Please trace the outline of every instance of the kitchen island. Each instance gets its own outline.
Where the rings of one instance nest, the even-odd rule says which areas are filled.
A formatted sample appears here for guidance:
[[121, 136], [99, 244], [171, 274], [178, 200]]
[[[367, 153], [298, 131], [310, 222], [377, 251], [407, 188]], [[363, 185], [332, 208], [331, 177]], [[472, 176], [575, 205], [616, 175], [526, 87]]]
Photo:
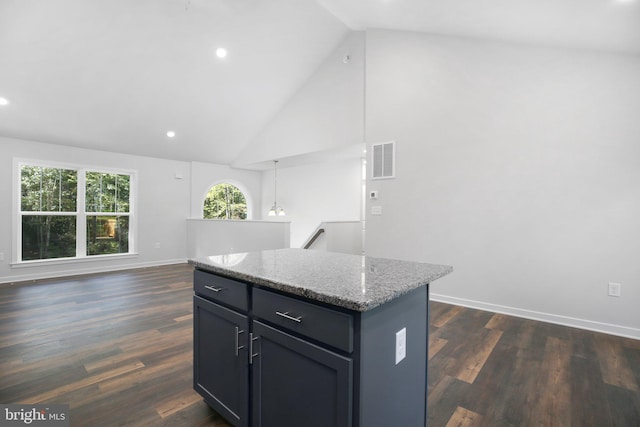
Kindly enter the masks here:
[[451, 272], [453, 268], [448, 266], [298, 249], [280, 249], [266, 251], [196, 258], [190, 261], [194, 266], [194, 388], [214, 410], [235, 426], [321, 426], [426, 426], [426, 416], [429, 283]]

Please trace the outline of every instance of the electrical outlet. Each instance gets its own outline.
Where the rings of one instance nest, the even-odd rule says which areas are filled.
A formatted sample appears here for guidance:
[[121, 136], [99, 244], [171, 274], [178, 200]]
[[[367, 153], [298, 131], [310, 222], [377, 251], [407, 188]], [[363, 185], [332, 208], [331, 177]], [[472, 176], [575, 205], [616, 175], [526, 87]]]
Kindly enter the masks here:
[[406, 357], [406, 328], [404, 328], [397, 332], [396, 333], [396, 341], [395, 362], [396, 365]]
[[0, 261], [4, 261], [4, 252], [0, 252]]
[[158, 249], [161, 247], [161, 243], [160, 242], [156, 242], [155, 244], [155, 248]]
[[608, 285], [608, 295], [611, 296], [616, 297], [620, 297], [621, 295], [621, 284], [617, 283], [609, 282]]
[[382, 215], [382, 206], [380, 205], [373, 205], [375, 206], [371, 206], [371, 215]]

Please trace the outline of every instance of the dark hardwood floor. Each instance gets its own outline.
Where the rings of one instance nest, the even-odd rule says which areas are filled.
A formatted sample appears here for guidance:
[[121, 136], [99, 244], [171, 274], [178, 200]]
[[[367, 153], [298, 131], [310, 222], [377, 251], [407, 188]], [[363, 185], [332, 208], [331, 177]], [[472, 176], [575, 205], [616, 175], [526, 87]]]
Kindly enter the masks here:
[[477, 310], [431, 302], [428, 393], [429, 426], [604, 426], [640, 427], [640, 341]]
[[[149, 425], [154, 426], [228, 426], [192, 389], [192, 268], [185, 264], [0, 286], [0, 403], [62, 403], [70, 405], [71, 426]], [[431, 306], [431, 339], [429, 351], [429, 426], [640, 426], [640, 341], [622, 338], [433, 302]]]

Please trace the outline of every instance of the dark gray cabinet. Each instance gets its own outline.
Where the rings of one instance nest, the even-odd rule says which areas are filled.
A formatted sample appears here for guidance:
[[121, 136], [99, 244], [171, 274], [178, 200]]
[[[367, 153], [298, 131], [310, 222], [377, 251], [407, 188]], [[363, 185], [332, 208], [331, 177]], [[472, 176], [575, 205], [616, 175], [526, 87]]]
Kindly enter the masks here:
[[295, 298], [285, 296], [265, 289], [255, 288], [253, 292], [253, 316], [275, 325], [281, 328], [303, 336], [340, 351], [352, 353], [354, 346], [354, 315], [300, 300]]
[[[359, 312], [320, 303], [263, 287], [257, 284], [242, 282], [196, 269], [194, 283], [194, 387], [205, 399], [208, 404], [234, 426], [273, 427], [373, 427], [395, 425], [406, 427], [422, 427], [426, 424], [428, 287], [424, 286], [368, 311]], [[396, 332], [406, 330], [406, 358], [396, 364], [395, 349]]]
[[247, 352], [249, 329], [249, 322], [247, 316], [197, 296], [194, 296], [194, 389], [202, 395], [210, 406], [226, 419], [236, 426], [248, 426], [249, 394], [249, 373], [247, 365]]
[[253, 377], [252, 402], [253, 426], [258, 427], [276, 426], [281, 427], [325, 427], [330, 426], [343, 427], [352, 426], [352, 360], [257, 321], [253, 321], [253, 336], [257, 338], [253, 346], [256, 356], [253, 357]]

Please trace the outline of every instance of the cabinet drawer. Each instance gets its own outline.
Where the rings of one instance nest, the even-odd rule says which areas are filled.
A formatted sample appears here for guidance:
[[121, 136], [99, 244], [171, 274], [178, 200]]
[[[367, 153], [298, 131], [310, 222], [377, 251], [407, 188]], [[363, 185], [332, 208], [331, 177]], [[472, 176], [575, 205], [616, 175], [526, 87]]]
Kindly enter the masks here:
[[225, 304], [243, 311], [248, 311], [248, 295], [247, 284], [199, 270], [195, 270], [194, 275], [194, 287], [195, 293], [211, 300]]
[[348, 314], [333, 310], [261, 289], [255, 288], [253, 292], [253, 315], [282, 327], [314, 339], [331, 346], [349, 352], [353, 352], [353, 316]]

